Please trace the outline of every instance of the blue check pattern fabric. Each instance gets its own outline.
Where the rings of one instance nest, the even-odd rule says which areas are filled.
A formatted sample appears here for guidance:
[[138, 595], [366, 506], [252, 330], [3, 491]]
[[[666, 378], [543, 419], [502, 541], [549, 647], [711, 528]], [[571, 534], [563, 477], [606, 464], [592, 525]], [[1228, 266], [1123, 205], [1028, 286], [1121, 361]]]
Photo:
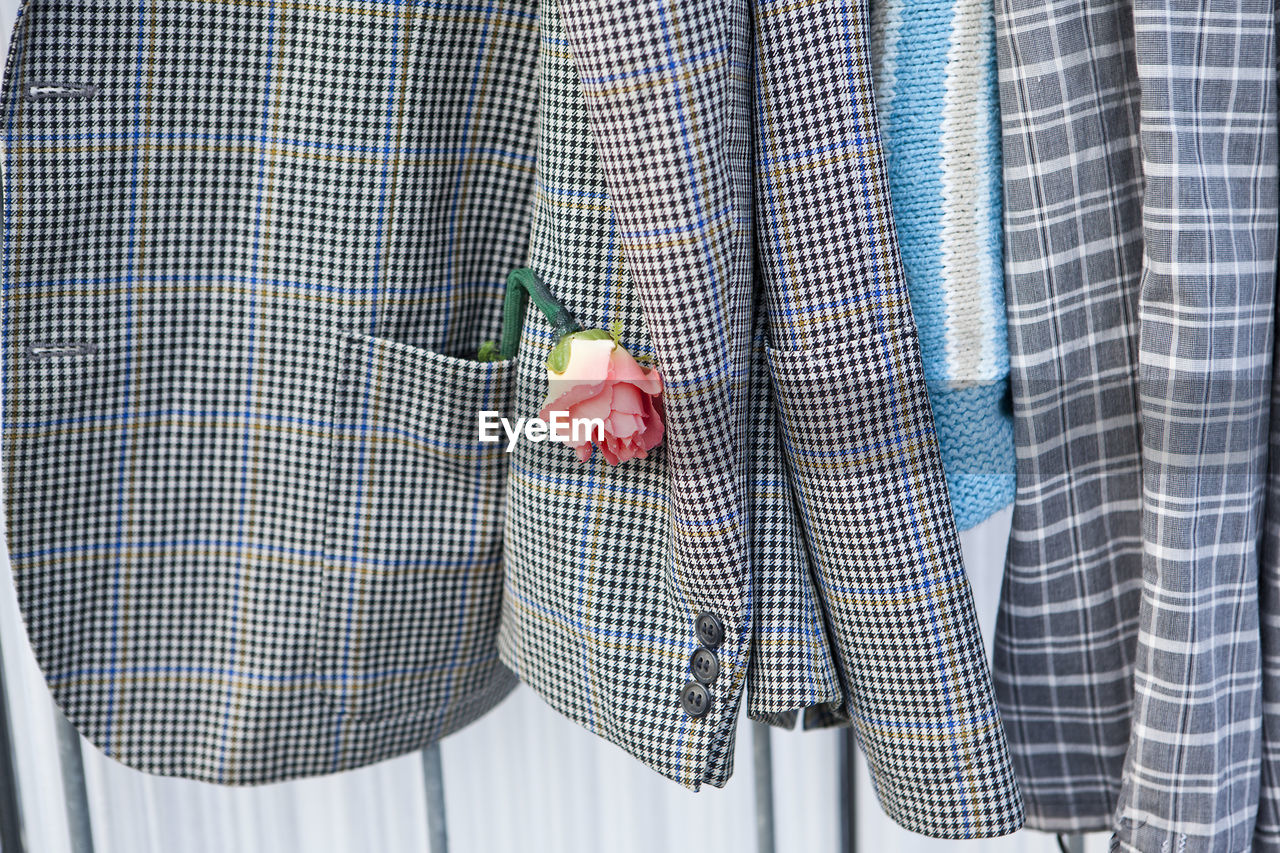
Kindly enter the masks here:
[[1113, 850], [1276, 850], [1274, 679], [1274, 543], [1263, 543], [1263, 508], [1280, 493], [1267, 491], [1267, 467], [1277, 231], [1277, 149], [1275, 8], [1264, 3], [1076, 2], [1001, 0], [997, 13], [1004, 133], [1008, 298], [1019, 469], [1012, 539], [996, 641], [995, 676], [1032, 827], [1062, 831], [1111, 829]]
[[[502, 659], [553, 706], [683, 785], [724, 784], [732, 770], [733, 735], [745, 688], [748, 714], [772, 722], [856, 726], [883, 806], [902, 826], [931, 835], [957, 838], [1002, 835], [1021, 825], [1021, 808], [960, 555], [899, 257], [871, 92], [865, 7], [833, 2], [806, 5], [566, 1], [543, 5], [539, 161], [530, 264], [586, 326], [622, 320], [624, 344], [651, 359], [664, 374], [667, 440], [650, 458], [611, 469], [598, 458], [580, 466], [566, 447], [528, 444], [514, 452], [507, 527], [507, 592], [500, 635]], [[692, 716], [680, 704], [703, 613], [713, 613], [725, 627], [706, 715]], [[545, 391], [546, 323], [527, 320], [517, 376], [517, 412], [534, 411]], [[804, 112], [823, 117], [811, 127], [787, 120]]]
[[344, 769], [416, 748], [460, 727], [495, 705], [517, 682], [497, 657], [506, 454], [476, 439], [477, 410], [511, 411], [515, 364], [475, 362], [476, 347], [499, 333], [505, 277], [527, 251], [533, 148], [536, 9], [520, 2], [470, 4], [89, 2], [26, 5], [17, 24], [4, 87], [3, 410], [8, 545], [26, 628], [58, 706], [107, 755], [146, 771], [224, 783], [259, 783]]
[[[894, 226], [870, 83], [865, 5], [577, 0], [532, 5], [201, 3], [146, 0], [135, 6], [49, 2], [22, 15], [5, 84], [4, 429], [9, 539], [27, 629], [60, 708], [109, 755], [145, 770], [225, 783], [260, 783], [352, 767], [428, 744], [486, 712], [522, 678], [559, 710], [691, 789], [730, 778], [737, 717], [856, 727], [885, 809], [907, 828], [946, 838], [997, 836], [1018, 828], [1023, 812], [960, 557]], [[541, 316], [527, 316], [516, 359], [479, 363], [477, 347], [498, 335], [506, 272], [530, 265], [586, 326], [621, 324], [622, 343], [664, 375], [666, 441], [646, 458], [613, 468], [553, 443], [479, 441], [478, 413], [531, 417], [541, 408], [550, 335]], [[682, 702], [699, 648], [716, 656], [704, 715]], [[818, 106], [819, 124], [795, 123]]]

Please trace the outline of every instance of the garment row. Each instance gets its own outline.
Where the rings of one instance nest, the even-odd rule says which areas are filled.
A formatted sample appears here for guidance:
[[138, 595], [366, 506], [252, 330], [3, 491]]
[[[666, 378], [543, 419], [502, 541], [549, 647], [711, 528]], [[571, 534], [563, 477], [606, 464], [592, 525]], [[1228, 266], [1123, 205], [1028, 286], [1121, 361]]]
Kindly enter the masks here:
[[[26, 630], [58, 706], [107, 755], [146, 771], [228, 784], [261, 783], [347, 769], [424, 746], [483, 715], [523, 680], [555, 708], [684, 786], [727, 783], [739, 712], [779, 726], [854, 726], [885, 810], [908, 829], [949, 839], [1003, 835], [1024, 825], [1051, 831], [1110, 830], [1125, 851], [1280, 849], [1280, 473], [1280, 420], [1271, 425], [1277, 209], [1276, 8], [1260, 4], [990, 0], [730, 0], [528, 0], [331, 3], [32, 0], [18, 14], [4, 76], [3, 421], [8, 545]], [[477, 426], [487, 414], [530, 419], [551, 399], [571, 314], [596, 352], [635, 354], [624, 366], [653, 399], [632, 412], [614, 390], [609, 418], [652, 420], [631, 443], [484, 442]], [[988, 667], [956, 534], [1014, 503], [992, 668]], [[563, 313], [512, 315], [507, 282], [517, 268]]]

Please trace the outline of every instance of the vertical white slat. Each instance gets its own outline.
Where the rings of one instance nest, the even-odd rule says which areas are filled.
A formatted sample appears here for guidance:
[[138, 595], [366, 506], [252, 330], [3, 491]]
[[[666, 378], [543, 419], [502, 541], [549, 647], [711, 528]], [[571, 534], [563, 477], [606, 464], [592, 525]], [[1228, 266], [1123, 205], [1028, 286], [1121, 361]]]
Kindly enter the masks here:
[[[70, 849], [70, 838], [59, 763], [58, 738], [55, 726], [56, 711], [30, 647], [17, 605], [7, 548], [0, 546], [0, 647], [4, 648], [1, 664], [5, 670], [7, 698], [13, 737], [15, 771], [28, 851], [57, 853]], [[12, 23], [15, 10], [15, 0], [3, 0], [0, 4], [0, 32], [7, 32]]]
[[15, 770], [28, 850], [55, 853], [69, 849], [68, 823], [64, 805], [62, 780], [58, 763], [58, 744], [54, 721], [55, 710], [29, 646], [17, 607], [6, 549], [0, 557], [0, 643], [3, 647], [5, 675], [14, 745]]
[[960, 537], [966, 572], [974, 595], [975, 609], [990, 661], [1004, 571], [1004, 566], [1012, 515], [1012, 506], [999, 510], [985, 521], [966, 531], [961, 532]]
[[[813, 853], [817, 851], [835, 851], [839, 849], [840, 826], [838, 773], [840, 740], [839, 732], [827, 729], [803, 732], [798, 725], [796, 730], [773, 729], [774, 800], [775, 839], [778, 853]], [[867, 853], [888, 853], [888, 851], [867, 851]]]
[[487, 853], [494, 850], [637, 853], [659, 850], [729, 849], [753, 851], [755, 842], [750, 730], [744, 714], [740, 722], [734, 777], [724, 790], [706, 786], [696, 794], [662, 777], [618, 749], [555, 712], [529, 689], [521, 687], [502, 705], [479, 722], [443, 741], [442, 750], [451, 853]]
[[99, 853], [143, 853], [181, 850], [186, 853], [313, 851], [377, 850], [389, 853], [421, 853], [427, 849], [427, 833], [420, 765], [415, 754], [358, 770], [317, 778], [263, 786], [233, 788], [139, 773], [106, 758], [96, 751], [86, 755], [86, 773]]

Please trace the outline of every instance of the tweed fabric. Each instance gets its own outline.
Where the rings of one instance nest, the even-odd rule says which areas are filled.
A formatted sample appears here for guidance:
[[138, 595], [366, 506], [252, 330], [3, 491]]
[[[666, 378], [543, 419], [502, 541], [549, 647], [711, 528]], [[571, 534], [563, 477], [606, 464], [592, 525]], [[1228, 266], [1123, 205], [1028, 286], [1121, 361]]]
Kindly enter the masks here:
[[1014, 500], [1014, 461], [1012, 415], [1006, 401], [1009, 372], [1002, 258], [1000, 129], [993, 10], [990, 0], [874, 0], [870, 31], [876, 101], [885, 143], [894, 217], [948, 486], [959, 530], [971, 528]]
[[477, 344], [498, 334], [506, 272], [524, 258], [532, 168], [534, 10], [523, 4], [306, 5], [168, 0], [131, 4], [53, 0], [23, 9], [5, 80], [4, 285], [4, 437], [8, 546], [31, 643], [59, 706], [83, 734], [110, 756], [144, 770], [225, 783], [259, 783], [343, 769], [420, 747], [484, 713], [514, 685], [493, 643], [501, 595], [500, 539], [505, 453], [477, 441], [474, 410], [511, 408], [516, 365], [473, 362]]
[[1156, 2], [1100, 6], [1004, 1], [999, 9], [1015, 405], [1020, 459], [1019, 494], [996, 648], [997, 683], [1033, 826], [1058, 830], [1114, 827], [1113, 849], [1241, 850], [1251, 847], [1260, 794], [1263, 721], [1258, 572], [1272, 346], [1276, 249], [1276, 137], [1274, 7], [1252, 3], [1191, 5]]

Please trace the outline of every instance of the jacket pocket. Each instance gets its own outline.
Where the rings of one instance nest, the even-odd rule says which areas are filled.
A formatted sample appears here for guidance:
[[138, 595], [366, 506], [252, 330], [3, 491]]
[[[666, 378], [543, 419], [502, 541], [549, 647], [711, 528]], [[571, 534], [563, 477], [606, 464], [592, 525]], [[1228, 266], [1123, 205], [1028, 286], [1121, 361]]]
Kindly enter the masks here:
[[502, 539], [507, 459], [504, 442], [480, 443], [477, 416], [488, 409], [509, 417], [513, 402], [515, 360], [482, 363], [352, 332], [341, 340], [333, 399], [331, 452], [321, 598], [317, 622], [314, 664], [321, 688], [340, 708], [357, 717], [375, 719], [428, 714], [467, 715], [465, 705], [498, 701], [515, 682], [499, 662], [495, 643], [502, 588]]

